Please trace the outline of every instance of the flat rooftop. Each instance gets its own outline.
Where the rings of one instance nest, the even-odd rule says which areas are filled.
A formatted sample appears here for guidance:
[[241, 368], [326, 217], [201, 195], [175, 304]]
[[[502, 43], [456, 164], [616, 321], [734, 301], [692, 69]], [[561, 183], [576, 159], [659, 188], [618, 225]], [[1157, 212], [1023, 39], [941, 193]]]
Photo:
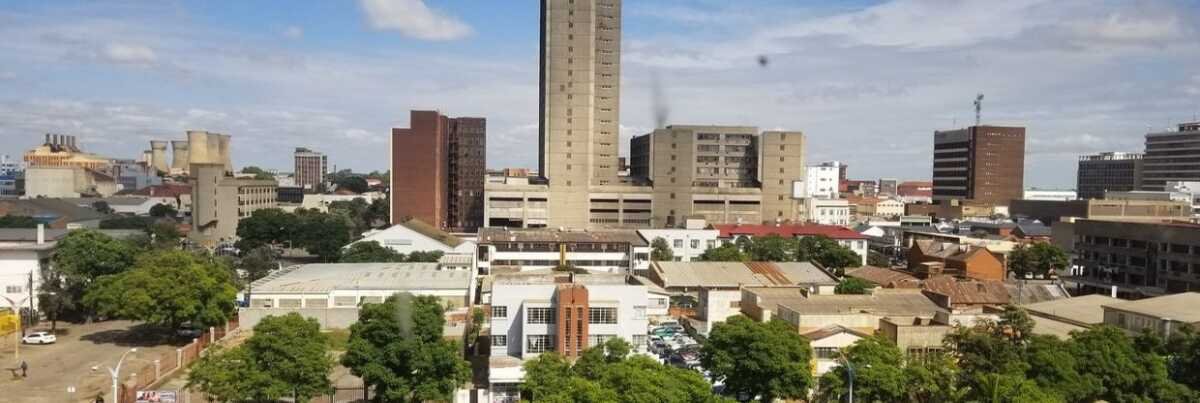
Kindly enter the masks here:
[[785, 263], [765, 262], [654, 262], [651, 269], [655, 271], [662, 282], [661, 286], [665, 288], [734, 288], [742, 286], [773, 286], [807, 284], [834, 285], [838, 282], [829, 274], [809, 262], [789, 262]]
[[1200, 322], [1200, 311], [1195, 308], [1200, 305], [1200, 293], [1194, 292], [1186, 292], [1139, 300], [1103, 305], [1104, 307], [1139, 314], [1145, 315], [1187, 323], [1195, 323]]
[[807, 298], [790, 300], [781, 302], [780, 306], [786, 307], [801, 314], [818, 315], [831, 315], [861, 313], [871, 313], [887, 316], [931, 316], [937, 313], [946, 311], [918, 290], [904, 289], [879, 289], [872, 294], [862, 295], [811, 295]]
[[440, 270], [437, 263], [338, 263], [334, 264], [309, 264], [292, 266], [273, 273], [253, 283], [253, 293], [326, 293], [338, 290], [393, 290], [397, 291], [416, 290], [467, 290], [472, 280], [471, 270]]
[[573, 273], [565, 271], [555, 271], [553, 268], [520, 272], [495, 274], [492, 278], [492, 285], [527, 285], [560, 284], [609, 285], [616, 285], [627, 284], [625, 274], [592, 272], [584, 273]]
[[1077, 297], [1067, 298], [1025, 305], [1021, 306], [1032, 314], [1083, 324], [1091, 325], [1103, 323], [1104, 306], [1121, 304], [1128, 301], [1099, 294], [1093, 294]]
[[635, 230], [590, 230], [586, 231], [543, 229], [517, 229], [495, 228], [481, 228], [479, 232], [479, 243], [488, 244], [500, 242], [540, 242], [563, 243], [626, 243], [636, 246], [646, 246], [647, 242], [639, 236]]

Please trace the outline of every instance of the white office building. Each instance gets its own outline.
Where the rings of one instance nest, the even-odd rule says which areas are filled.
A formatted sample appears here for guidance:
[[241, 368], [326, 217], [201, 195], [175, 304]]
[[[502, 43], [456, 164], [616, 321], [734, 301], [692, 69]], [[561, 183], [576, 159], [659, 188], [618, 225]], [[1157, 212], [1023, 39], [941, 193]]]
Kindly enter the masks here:
[[479, 232], [478, 265], [482, 273], [527, 271], [557, 268], [564, 262], [568, 266], [595, 272], [618, 273], [628, 273], [645, 267], [648, 256], [648, 243], [634, 230], [574, 230], [483, 228]]
[[839, 195], [839, 183], [841, 163], [837, 161], [831, 161], [807, 167], [806, 181], [807, 197], [813, 198], [836, 199]]
[[491, 401], [515, 401], [524, 375], [522, 367], [523, 362], [545, 352], [556, 352], [568, 357], [577, 357], [584, 350], [613, 338], [622, 338], [640, 349], [645, 349], [648, 323], [648, 295], [646, 286], [628, 284], [626, 275], [602, 273], [584, 274], [546, 270], [496, 275], [491, 285], [490, 298], [490, 325], [491, 353], [488, 378]]
[[652, 245], [655, 238], [663, 238], [669, 245], [673, 254], [673, 261], [689, 262], [696, 260], [708, 249], [720, 246], [718, 239], [721, 232], [715, 229], [641, 229], [636, 231], [647, 244]]
[[805, 200], [806, 207], [809, 214], [809, 221], [817, 224], [843, 226], [849, 225], [850, 219], [850, 207], [848, 201], [843, 199], [821, 199], [811, 197]]

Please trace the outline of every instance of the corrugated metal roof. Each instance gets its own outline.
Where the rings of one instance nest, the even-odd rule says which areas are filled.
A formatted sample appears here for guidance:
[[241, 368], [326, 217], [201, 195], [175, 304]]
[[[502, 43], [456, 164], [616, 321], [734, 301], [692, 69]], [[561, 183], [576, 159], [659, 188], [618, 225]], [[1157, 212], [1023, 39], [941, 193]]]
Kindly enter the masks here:
[[310, 264], [294, 266], [278, 271], [253, 283], [253, 293], [325, 293], [335, 290], [418, 290], [422, 289], [467, 290], [472, 280], [472, 273], [468, 270], [440, 270], [437, 263], [340, 263], [336, 264]]
[[654, 262], [653, 267], [662, 279], [664, 288], [735, 288], [741, 286], [757, 286], [815, 284], [831, 285], [836, 283], [836, 279], [810, 263], [804, 262], [790, 262], [786, 263], [762, 262]]

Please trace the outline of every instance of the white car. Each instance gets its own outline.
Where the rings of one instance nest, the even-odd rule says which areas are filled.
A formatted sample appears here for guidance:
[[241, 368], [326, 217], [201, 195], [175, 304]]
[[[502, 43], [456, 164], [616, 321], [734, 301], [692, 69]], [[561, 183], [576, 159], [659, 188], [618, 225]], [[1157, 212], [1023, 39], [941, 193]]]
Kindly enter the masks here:
[[22, 342], [26, 344], [52, 344], [56, 342], [56, 335], [46, 332], [35, 332], [30, 334], [29, 334], [22, 339]]

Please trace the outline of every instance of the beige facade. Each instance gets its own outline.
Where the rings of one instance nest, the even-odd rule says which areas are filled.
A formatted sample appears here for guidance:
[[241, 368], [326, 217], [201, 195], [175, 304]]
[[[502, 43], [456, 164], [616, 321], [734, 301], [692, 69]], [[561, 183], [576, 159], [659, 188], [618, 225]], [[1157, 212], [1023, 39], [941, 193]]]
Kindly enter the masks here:
[[587, 226], [587, 216], [571, 213], [587, 208], [588, 198], [585, 189], [590, 185], [617, 184], [619, 140], [620, 18], [620, 0], [542, 0], [540, 125], [541, 145], [539, 173], [549, 181], [550, 202], [551, 221], [574, 227]]
[[192, 241], [204, 247], [213, 247], [235, 241], [238, 222], [243, 218], [249, 217], [255, 210], [277, 207], [277, 183], [272, 180], [241, 179], [233, 177], [230, 156], [230, 136], [202, 131], [188, 131], [188, 139], [193, 228], [189, 235]]

